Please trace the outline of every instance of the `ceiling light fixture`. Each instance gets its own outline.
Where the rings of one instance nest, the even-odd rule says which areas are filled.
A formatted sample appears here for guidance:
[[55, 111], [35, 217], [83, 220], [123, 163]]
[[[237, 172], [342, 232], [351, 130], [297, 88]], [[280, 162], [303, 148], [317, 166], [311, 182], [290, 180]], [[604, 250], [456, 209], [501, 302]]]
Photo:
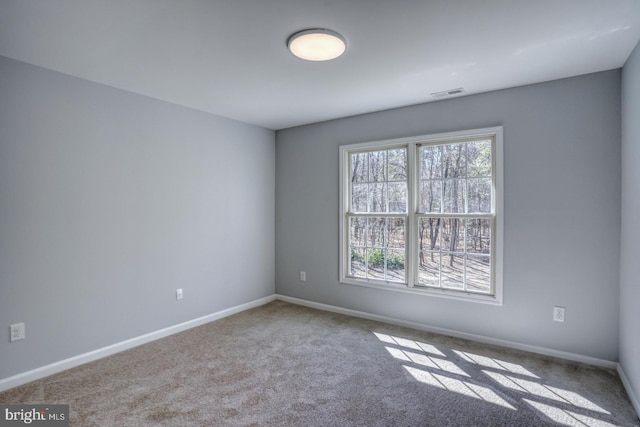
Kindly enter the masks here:
[[288, 40], [287, 44], [290, 51], [296, 56], [302, 59], [312, 61], [326, 61], [334, 59], [342, 55], [346, 49], [346, 41], [343, 36], [334, 31], [323, 29], [308, 29], [293, 34]]

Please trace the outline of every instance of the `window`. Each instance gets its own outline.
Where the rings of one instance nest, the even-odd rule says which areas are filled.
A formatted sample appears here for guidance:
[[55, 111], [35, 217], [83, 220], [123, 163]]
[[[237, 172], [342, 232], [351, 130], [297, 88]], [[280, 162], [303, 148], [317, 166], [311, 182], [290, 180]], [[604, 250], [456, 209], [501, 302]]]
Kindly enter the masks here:
[[502, 221], [501, 216], [502, 172], [502, 127], [485, 129], [349, 145], [340, 147], [341, 213], [340, 227], [341, 241], [341, 282], [501, 304]]

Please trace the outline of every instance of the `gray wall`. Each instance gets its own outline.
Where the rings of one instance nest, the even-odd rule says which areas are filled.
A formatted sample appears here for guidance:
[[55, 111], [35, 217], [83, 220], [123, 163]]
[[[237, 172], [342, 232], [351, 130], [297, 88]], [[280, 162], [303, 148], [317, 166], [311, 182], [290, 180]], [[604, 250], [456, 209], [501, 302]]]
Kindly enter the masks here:
[[[276, 290], [280, 294], [454, 330], [543, 347], [614, 361], [618, 360], [620, 153], [620, 69], [562, 80], [359, 116], [278, 131], [276, 146]], [[338, 260], [338, 148], [341, 144], [483, 127], [504, 125], [505, 187], [504, 306], [496, 306], [339, 284]], [[567, 306], [566, 323], [552, 322], [553, 304]], [[307, 271], [307, 282], [298, 281], [299, 270]]]
[[620, 363], [631, 384], [636, 398], [640, 399], [640, 311], [638, 307], [640, 300], [640, 276], [637, 269], [640, 252], [640, 176], [640, 43], [635, 49], [622, 70], [622, 206], [620, 296]]
[[[273, 294], [274, 290], [274, 196], [275, 132], [74, 78], [0, 57], [0, 327], [0, 379], [12, 375]], [[27, 340], [9, 344], [8, 324], [25, 321]], [[184, 289], [184, 300], [177, 302], [174, 293], [178, 286]]]

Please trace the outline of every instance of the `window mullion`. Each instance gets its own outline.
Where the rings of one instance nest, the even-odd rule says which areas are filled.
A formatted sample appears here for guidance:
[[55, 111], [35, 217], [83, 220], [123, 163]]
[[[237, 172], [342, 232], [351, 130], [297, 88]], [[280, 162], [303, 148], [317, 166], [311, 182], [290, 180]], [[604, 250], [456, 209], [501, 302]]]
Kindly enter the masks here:
[[418, 168], [417, 163], [418, 159], [417, 152], [417, 145], [414, 143], [410, 143], [407, 148], [407, 212], [405, 246], [406, 260], [405, 271], [408, 287], [414, 287], [418, 277], [418, 261], [417, 234], [418, 226], [417, 222], [418, 190], [419, 186], [417, 182], [418, 176]]
[[369, 220], [365, 221], [364, 248], [364, 260], [365, 278], [368, 279], [369, 277], [369, 261], [368, 263], [370, 249], [369, 242], [370, 235], [369, 232], [370, 232], [369, 227]]
[[390, 204], [389, 197], [390, 199], [389, 184], [389, 179], [390, 181], [389, 172], [389, 151], [386, 151], [385, 155], [384, 176], [385, 177], [383, 193], [385, 198], [385, 211], [390, 213]]
[[384, 222], [383, 241], [382, 245], [383, 259], [383, 276], [385, 281], [388, 281], [388, 270], [387, 266], [389, 249], [388, 250], [389, 245], [388, 241], [389, 225], [389, 218], [384, 218]]
[[468, 218], [462, 218], [461, 220], [463, 225], [462, 229], [464, 230], [463, 237], [463, 246], [462, 250], [463, 258], [463, 289], [466, 293], [467, 289], [467, 259], [468, 261], [467, 252], [467, 227], [469, 220]]

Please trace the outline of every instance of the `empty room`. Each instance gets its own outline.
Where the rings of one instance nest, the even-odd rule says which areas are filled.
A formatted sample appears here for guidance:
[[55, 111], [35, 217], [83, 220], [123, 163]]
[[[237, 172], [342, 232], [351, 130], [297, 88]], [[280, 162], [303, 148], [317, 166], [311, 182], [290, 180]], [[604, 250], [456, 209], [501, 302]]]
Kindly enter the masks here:
[[0, 0], [0, 425], [148, 426], [640, 426], [640, 276], [635, 268], [640, 252], [640, 4], [639, 0], [416, 0], [395, 2], [372, 0]]

